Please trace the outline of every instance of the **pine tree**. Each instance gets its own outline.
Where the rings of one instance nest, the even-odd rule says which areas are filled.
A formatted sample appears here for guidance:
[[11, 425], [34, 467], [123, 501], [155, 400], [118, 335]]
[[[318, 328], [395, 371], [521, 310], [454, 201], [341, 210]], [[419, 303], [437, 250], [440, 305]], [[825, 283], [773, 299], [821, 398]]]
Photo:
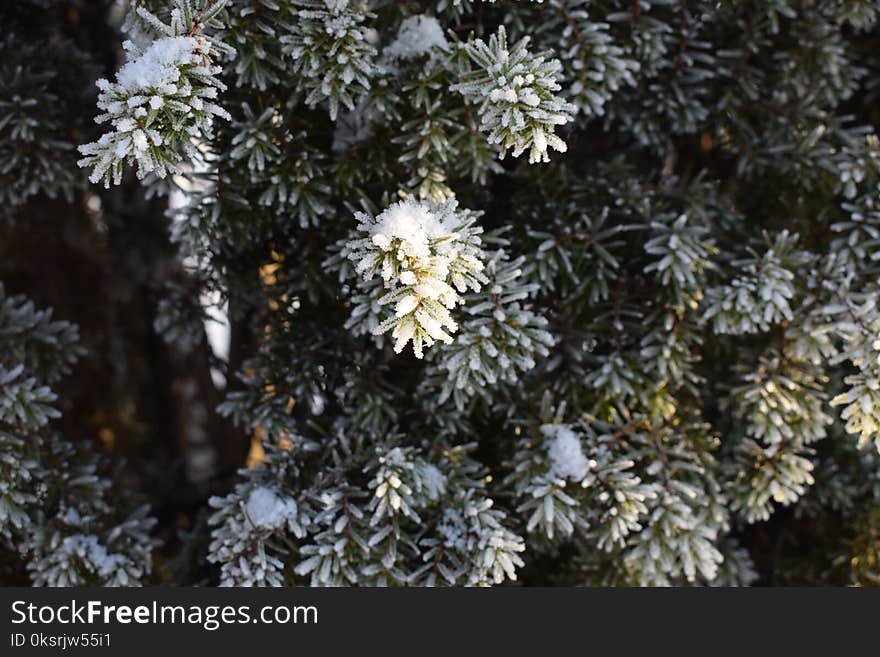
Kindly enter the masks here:
[[[877, 584], [880, 578], [880, 140], [878, 138], [878, 5], [870, 0], [73, 0], [59, 11], [38, 0], [0, 9], [8, 34], [0, 42], [0, 517], [5, 551], [18, 553], [20, 566], [5, 575], [18, 582], [130, 585], [149, 581], [227, 585], [543, 585]], [[14, 246], [50, 220], [58, 233], [85, 231], [149, 302], [139, 307], [137, 331], [92, 326], [87, 315], [61, 315], [117, 348], [106, 361], [72, 322], [55, 320], [26, 298], [65, 305], [53, 290], [64, 266], [39, 259], [39, 275], [24, 265]], [[139, 404], [109, 404], [111, 391], [77, 396], [65, 383], [80, 367], [143, 373]], [[120, 504], [107, 491], [115, 476], [139, 491], [147, 506]], [[179, 421], [163, 423], [149, 405], [174, 396]], [[41, 42], [55, 43], [52, 57], [41, 56]], [[176, 462], [178, 474], [166, 479], [162, 468]], [[127, 460], [114, 474], [105, 462]]]
[[61, 415], [55, 404], [57, 396], [49, 386], [67, 373], [82, 354], [76, 327], [64, 321], [52, 321], [52, 311], [39, 310], [22, 296], [9, 297], [0, 286], [0, 339], [4, 356], [0, 369], [0, 450], [3, 476], [0, 503], [0, 517], [3, 529], [0, 536], [9, 549], [17, 550], [27, 561], [27, 568], [35, 585], [62, 586], [97, 584], [114, 586], [139, 584], [150, 571], [152, 542], [150, 531], [155, 521], [147, 516], [147, 507], [134, 508], [126, 518], [110, 500], [111, 481], [98, 473], [95, 454], [81, 450], [48, 427], [50, 420]]

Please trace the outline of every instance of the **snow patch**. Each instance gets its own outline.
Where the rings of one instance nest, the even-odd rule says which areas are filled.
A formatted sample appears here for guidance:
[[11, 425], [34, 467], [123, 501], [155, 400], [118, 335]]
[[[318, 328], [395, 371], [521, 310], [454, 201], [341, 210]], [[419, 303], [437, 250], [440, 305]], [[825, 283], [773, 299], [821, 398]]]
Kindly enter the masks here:
[[584, 479], [593, 464], [586, 457], [583, 452], [580, 439], [574, 431], [566, 425], [556, 425], [546, 424], [541, 427], [542, 434], [549, 440], [548, 454], [550, 461], [552, 475], [561, 479], [570, 479], [574, 481], [580, 481]]
[[402, 22], [395, 40], [384, 50], [383, 55], [393, 59], [412, 59], [425, 54], [435, 48], [444, 49], [448, 47], [448, 42], [440, 24], [435, 17], [420, 15], [408, 17]]
[[422, 468], [422, 482], [428, 496], [432, 500], [438, 500], [445, 491], [446, 487], [446, 477], [436, 466], [429, 464]]
[[[129, 92], [134, 92], [152, 89], [160, 89], [176, 82], [180, 76], [180, 66], [198, 64], [200, 60], [199, 50], [203, 44], [197, 38], [178, 36], [158, 39], [138, 58], [124, 65], [117, 74], [117, 82]], [[151, 99], [151, 105], [159, 101]]]
[[252, 490], [246, 504], [246, 513], [251, 521], [257, 528], [266, 529], [277, 529], [295, 516], [297, 509], [296, 503], [292, 500], [283, 500], [271, 489], [264, 487], [259, 487]]

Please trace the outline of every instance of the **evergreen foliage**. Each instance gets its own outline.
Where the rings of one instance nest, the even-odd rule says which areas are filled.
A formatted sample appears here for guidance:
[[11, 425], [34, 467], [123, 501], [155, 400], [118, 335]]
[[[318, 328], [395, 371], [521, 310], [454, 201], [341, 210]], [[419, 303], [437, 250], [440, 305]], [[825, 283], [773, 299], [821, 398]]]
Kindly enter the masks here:
[[[880, 141], [877, 136], [880, 27], [876, 1], [478, 0], [106, 0], [56, 13], [35, 0], [0, 9], [8, 33], [0, 43], [0, 242], [10, 255], [31, 225], [47, 222], [65, 232], [65, 213], [82, 214], [144, 291], [140, 332], [113, 336], [119, 358], [148, 369], [164, 353], [192, 370], [150, 369], [152, 398], [179, 397], [183, 422], [149, 423], [166, 461], [120, 429], [110, 452], [137, 460], [126, 483], [144, 490], [152, 511], [118, 500], [88, 434], [68, 437], [68, 414], [105, 418], [110, 404], [70, 393], [64, 382], [98, 355], [80, 347], [77, 328], [8, 289], [46, 303], [65, 266], [47, 261], [38, 281], [8, 264], [0, 275], [0, 538], [35, 585], [175, 583], [324, 586], [877, 584], [880, 579]], [[186, 469], [187, 495], [179, 495], [160, 462]], [[119, 426], [136, 436], [144, 404]], [[144, 352], [132, 357], [118, 345], [141, 337]], [[50, 39], [62, 54], [43, 57], [39, 39]], [[217, 323], [228, 325], [227, 344], [217, 347]]]
[[127, 516], [110, 501], [111, 480], [100, 475], [95, 454], [77, 447], [49, 428], [50, 421], [61, 414], [55, 405], [57, 396], [50, 387], [83, 355], [76, 327], [64, 321], [53, 321], [51, 311], [39, 310], [22, 296], [8, 296], [0, 285], [0, 348], [4, 355], [0, 367], [0, 517], [0, 538], [9, 550], [20, 554], [35, 585], [61, 586], [90, 585], [127, 586], [140, 584], [150, 572], [152, 544], [149, 532], [154, 524], [145, 506], [130, 510]]

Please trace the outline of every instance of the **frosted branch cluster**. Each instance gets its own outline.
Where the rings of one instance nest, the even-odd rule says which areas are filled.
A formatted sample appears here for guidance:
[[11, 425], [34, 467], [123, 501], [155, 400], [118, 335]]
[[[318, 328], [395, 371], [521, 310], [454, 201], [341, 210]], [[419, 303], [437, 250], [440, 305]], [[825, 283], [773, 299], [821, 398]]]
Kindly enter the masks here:
[[503, 153], [512, 148], [514, 158], [529, 149], [529, 162], [549, 162], [548, 147], [560, 152], [568, 150], [566, 144], [555, 132], [556, 128], [571, 121], [576, 110], [574, 105], [555, 95], [561, 88], [556, 79], [562, 66], [557, 60], [530, 53], [527, 49], [529, 38], [525, 36], [509, 49], [505, 29], [501, 26], [488, 42], [478, 39], [465, 45], [466, 53], [477, 66], [476, 70], [465, 75], [462, 83], [452, 86], [468, 99], [480, 105], [481, 129], [489, 134], [489, 142], [500, 145]]
[[[206, 36], [197, 34], [192, 23], [188, 26], [179, 7], [173, 11], [170, 24], [164, 24], [143, 8], [138, 8], [138, 15], [162, 35], [141, 52], [131, 40], [124, 43], [130, 61], [119, 70], [114, 82], [98, 79], [98, 108], [105, 112], [95, 117], [97, 123], [108, 123], [113, 127], [96, 141], [78, 147], [84, 156], [79, 162], [80, 167], [92, 167], [90, 180], [96, 183], [103, 180], [105, 185], [120, 184], [124, 162], [136, 163], [139, 179], [151, 172], [161, 178], [178, 171], [183, 159], [198, 157], [198, 144], [212, 137], [214, 117], [229, 119], [229, 114], [214, 101], [225, 86], [216, 76], [223, 70], [212, 61], [218, 53], [215, 43]], [[215, 14], [223, 4], [218, 2], [210, 11]]]
[[463, 301], [461, 294], [469, 289], [477, 291], [486, 280], [481, 259], [479, 229], [473, 227], [473, 218], [457, 209], [457, 201], [451, 199], [440, 204], [405, 200], [392, 205], [376, 217], [363, 213], [357, 214], [358, 230], [366, 236], [350, 243], [350, 257], [356, 264], [356, 270], [366, 281], [379, 274], [387, 291], [378, 301], [380, 306], [393, 306], [393, 314], [372, 330], [377, 335], [391, 330], [398, 354], [411, 340], [415, 356], [423, 358], [423, 345], [431, 346], [438, 340], [449, 344], [458, 326], [450, 311]]

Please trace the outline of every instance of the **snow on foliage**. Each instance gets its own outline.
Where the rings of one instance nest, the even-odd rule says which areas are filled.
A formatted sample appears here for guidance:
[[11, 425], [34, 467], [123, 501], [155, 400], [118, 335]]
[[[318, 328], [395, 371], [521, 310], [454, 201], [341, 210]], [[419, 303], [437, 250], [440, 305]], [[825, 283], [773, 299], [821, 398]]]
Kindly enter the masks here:
[[264, 487], [257, 487], [251, 491], [246, 504], [246, 510], [248, 517], [256, 527], [266, 529], [275, 529], [285, 524], [290, 518], [295, 517], [297, 510], [296, 502], [292, 500], [283, 500], [271, 489]]
[[439, 356], [439, 366], [443, 383], [440, 399], [454, 398], [456, 405], [461, 409], [476, 395], [487, 396], [501, 383], [516, 384], [520, 375], [534, 368], [539, 357], [547, 357], [556, 341], [549, 331], [547, 318], [533, 310], [530, 299], [538, 290], [539, 285], [525, 282], [529, 272], [523, 269], [524, 256], [510, 260], [505, 250], [498, 250], [487, 258], [485, 272], [488, 282], [480, 292], [470, 294], [465, 300], [465, 312], [468, 318], [463, 321], [454, 343], [443, 349]]
[[[180, 427], [186, 456], [141, 448], [155, 415], [115, 393], [56, 421], [74, 405], [92, 399], [55, 385], [80, 356], [76, 328], [0, 289], [0, 547], [13, 563], [7, 570], [36, 584], [130, 584], [174, 578], [231, 585], [485, 585], [514, 581], [527, 563], [529, 583], [657, 585], [750, 583], [757, 575], [745, 548], [763, 550], [791, 528], [809, 551], [762, 572], [780, 583], [877, 583], [877, 509], [880, 496], [880, 285], [880, 147], [873, 108], [877, 3], [866, 0], [736, 3], [442, 0], [426, 3], [359, 0], [141, 0], [126, 3], [127, 62], [99, 86], [99, 129], [82, 127], [94, 114], [86, 83], [117, 49], [98, 13], [85, 13], [73, 40], [67, 13], [20, 10], [45, 0], [2, 4], [0, 54], [0, 211], [6, 237], [48, 209], [67, 208], [78, 221], [50, 234], [66, 247], [81, 227], [94, 232], [99, 266], [160, 225], [164, 192], [172, 191], [173, 247], [142, 250], [121, 295], [109, 296], [110, 320], [132, 284], [162, 298], [156, 329], [229, 384], [220, 411], [262, 444], [206, 519], [186, 504], [193, 539], [150, 580], [153, 520], [118, 499], [93, 450], [56, 432], [85, 417], [122, 452], [193, 465], [205, 452], [222, 456], [223, 469], [180, 470], [192, 490], [218, 490], [238, 452], [214, 444], [201, 415], [212, 395], [185, 381], [172, 403], [196, 411]], [[221, 377], [204, 341], [205, 322], [222, 306], [237, 340]], [[145, 200], [135, 186], [81, 193], [87, 176], [67, 154], [76, 138], [93, 181], [117, 185], [129, 166], [145, 179]], [[147, 483], [157, 468], [137, 461], [122, 469], [127, 481]], [[129, 340], [111, 352], [150, 366]], [[754, 531], [748, 528], [788, 505], [787, 517]], [[163, 509], [178, 492], [150, 485]], [[116, 345], [114, 335], [91, 334], [86, 343]], [[161, 536], [170, 536], [175, 515], [163, 512]], [[117, 321], [83, 325], [114, 332]], [[409, 346], [422, 362], [395, 355]], [[15, 285], [32, 280], [25, 266]]]
[[529, 163], [549, 162], [548, 147], [560, 152], [568, 150], [565, 142], [555, 134], [556, 127], [571, 121], [576, 110], [574, 105], [555, 95], [560, 89], [557, 79], [561, 66], [559, 61], [530, 53], [527, 49], [530, 38], [525, 36], [509, 49], [505, 30], [502, 25], [486, 44], [481, 38], [465, 45], [465, 50], [478, 69], [462, 76], [464, 81], [452, 87], [467, 98], [480, 105], [481, 129], [489, 134], [489, 142], [500, 145], [503, 154], [512, 148], [514, 158], [529, 149]]
[[226, 86], [216, 77], [223, 69], [212, 61], [218, 53], [216, 44], [204, 35], [193, 35], [195, 25], [184, 20], [180, 8], [173, 10], [170, 24], [166, 26], [141, 6], [137, 12], [146, 20], [158, 26], [164, 34], [141, 52], [131, 40], [124, 43], [130, 61], [118, 71], [115, 83], [102, 78], [96, 83], [99, 89], [98, 106], [104, 112], [95, 118], [98, 123], [110, 123], [112, 130], [103, 134], [97, 141], [78, 147], [84, 157], [79, 162], [80, 167], [92, 167], [90, 179], [94, 184], [103, 180], [106, 187], [121, 183], [124, 162], [136, 163], [139, 179], [151, 172], [161, 178], [178, 171], [184, 159], [198, 157], [196, 142], [212, 138], [214, 117], [229, 119], [229, 114], [213, 101]]
[[383, 51], [383, 55], [392, 59], [412, 59], [428, 53], [434, 49], [446, 49], [449, 45], [443, 30], [440, 24], [435, 17], [424, 15], [415, 15], [404, 19], [394, 40]]
[[296, 83], [306, 94], [305, 102], [312, 107], [323, 101], [329, 101], [329, 114], [335, 121], [341, 104], [349, 110], [355, 108], [355, 97], [370, 90], [372, 77], [376, 74], [375, 51], [368, 38], [368, 31], [364, 24], [368, 14], [365, 0], [292, 0], [294, 29], [280, 39], [284, 52], [292, 62], [292, 73], [297, 76]]
[[591, 468], [597, 464], [589, 460], [585, 457], [578, 435], [566, 425], [554, 425], [546, 424], [541, 427], [541, 432], [549, 442], [548, 452], [553, 476], [562, 479], [569, 479], [576, 482], [584, 479]]
[[356, 272], [368, 280], [379, 274], [387, 292], [378, 299], [379, 306], [393, 306], [393, 313], [372, 330], [377, 335], [392, 330], [395, 352], [399, 353], [411, 340], [415, 356], [423, 358], [423, 345], [431, 346], [438, 340], [449, 344], [458, 326], [450, 311], [462, 302], [462, 293], [469, 289], [477, 291], [487, 279], [483, 276], [479, 232], [473, 225], [474, 218], [469, 213], [457, 210], [457, 202], [453, 199], [437, 204], [408, 199], [394, 204], [375, 217], [365, 213], [357, 213], [358, 230], [366, 236], [349, 243], [349, 258], [356, 263]]

